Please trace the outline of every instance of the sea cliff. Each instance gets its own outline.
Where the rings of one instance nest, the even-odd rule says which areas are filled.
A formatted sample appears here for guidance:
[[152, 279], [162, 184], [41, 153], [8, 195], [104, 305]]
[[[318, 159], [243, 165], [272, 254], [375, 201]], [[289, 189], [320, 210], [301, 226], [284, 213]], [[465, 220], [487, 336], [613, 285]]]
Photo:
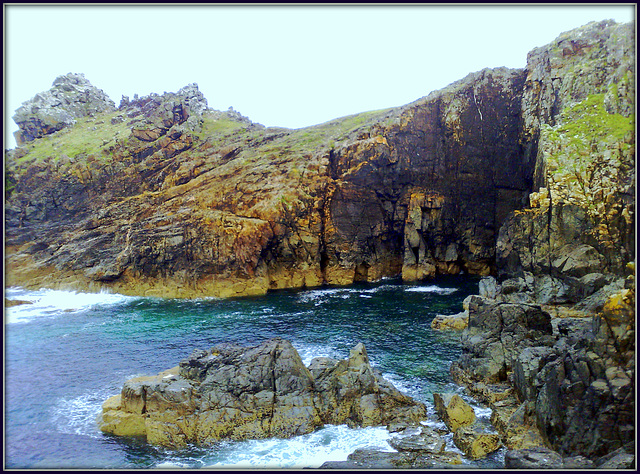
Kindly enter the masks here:
[[21, 286], [113, 291], [128, 294], [180, 297], [256, 295], [275, 289], [351, 283], [401, 275], [405, 282], [461, 272], [483, 276], [479, 291], [465, 304], [462, 358], [451, 367], [454, 378], [495, 409], [494, 425], [501, 429], [511, 467], [531, 467], [526, 460], [549, 450], [566, 459], [577, 454], [600, 466], [628, 466], [635, 438], [635, 26], [607, 21], [590, 23], [530, 52], [525, 69], [483, 69], [408, 105], [364, 113], [297, 130], [261, 126], [231, 109], [223, 112], [210, 109], [195, 83], [175, 92], [122, 99], [118, 107], [80, 74], [57, 77], [51, 90], [39, 94], [16, 111], [18, 147], [5, 152], [6, 284]]
[[[266, 128], [231, 110], [223, 112], [210, 109], [195, 83], [176, 92], [122, 99], [118, 108], [80, 74], [57, 77], [51, 90], [38, 94], [15, 113], [20, 146], [6, 152], [6, 224], [7, 276], [9, 284], [115, 291], [124, 293], [183, 297], [251, 295], [279, 288], [342, 284], [399, 275], [409, 281], [447, 273], [497, 274], [512, 271], [527, 227], [546, 224], [540, 205], [544, 197], [529, 202], [530, 193], [551, 193], [568, 192], [568, 203], [551, 207], [550, 215], [564, 220], [575, 199], [590, 198], [575, 235], [593, 234], [595, 247], [618, 271], [632, 258], [633, 190], [633, 131], [631, 115], [634, 94], [631, 26], [602, 22], [566, 34], [549, 47], [530, 52], [527, 69], [484, 69], [410, 104], [397, 108], [360, 114], [297, 130]], [[600, 141], [586, 129], [579, 145], [559, 124], [594, 106], [598, 111]], [[596, 166], [588, 156], [594, 146], [600, 149]], [[527, 219], [514, 217], [513, 210], [532, 215]], [[550, 239], [560, 239], [557, 229]]]

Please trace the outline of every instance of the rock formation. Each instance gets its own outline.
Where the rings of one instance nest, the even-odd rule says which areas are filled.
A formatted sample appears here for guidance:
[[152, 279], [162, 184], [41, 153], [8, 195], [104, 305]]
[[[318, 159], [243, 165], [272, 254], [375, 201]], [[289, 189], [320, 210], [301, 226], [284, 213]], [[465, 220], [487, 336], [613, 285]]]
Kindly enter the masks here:
[[619, 449], [616, 462], [624, 463], [634, 437], [635, 323], [635, 52], [634, 25], [603, 20], [560, 35], [553, 43], [530, 51], [525, 69], [484, 69], [403, 107], [354, 115], [299, 130], [263, 127], [233, 111], [213, 111], [193, 84], [173, 93], [122, 100], [117, 110], [80, 76], [69, 75], [53, 88], [81, 95], [62, 100], [60, 91], [37, 95], [45, 107], [25, 106], [15, 115], [21, 129], [20, 146], [6, 153], [6, 281], [7, 285], [115, 291], [130, 294], [182, 297], [260, 295], [272, 289], [370, 281], [397, 275], [408, 281], [461, 271], [486, 277], [453, 327], [463, 327], [463, 356], [453, 367], [454, 376], [494, 408], [493, 420], [509, 450], [553, 448], [563, 458], [582, 456], [598, 465]]
[[[518, 415], [539, 441], [521, 444], [523, 438], [507, 440], [506, 466], [549, 468], [577, 465], [632, 467], [636, 460], [630, 455], [635, 437], [635, 228], [635, 165], [633, 117], [630, 113], [634, 103], [633, 70], [633, 35], [627, 26], [602, 21], [562, 35], [552, 44], [529, 53], [523, 99], [524, 133], [537, 137], [537, 160], [534, 178], [539, 189], [530, 196], [530, 206], [512, 213], [499, 230], [496, 249], [497, 278], [482, 279], [479, 296], [473, 296], [469, 304], [469, 324], [462, 334], [463, 355], [451, 368], [455, 378], [482, 399], [487, 397], [489, 383], [507, 383], [515, 389], [509, 400], [511, 418], [502, 418], [495, 410], [492, 419], [506, 438], [520, 433], [509, 428], [510, 419]], [[616, 462], [607, 465], [613, 452], [619, 452]], [[521, 315], [516, 326], [510, 323], [511, 316]]]
[[315, 358], [306, 368], [291, 343], [276, 337], [252, 348], [221, 343], [210, 350], [198, 350], [175, 367], [156, 376], [134, 378], [124, 383], [121, 393], [104, 402], [99, 428], [106, 433], [128, 436], [145, 436], [148, 442], [169, 447], [178, 447], [190, 443], [205, 445], [224, 439], [257, 439], [269, 437], [286, 438], [311, 432], [325, 424], [347, 424], [353, 426], [373, 426], [394, 423], [416, 423], [426, 418], [426, 407], [401, 393], [370, 366], [365, 348], [361, 343], [352, 348], [348, 359], [340, 361], [328, 358]]
[[496, 232], [510, 210], [521, 207], [530, 190], [534, 163], [522, 153], [519, 120], [524, 71], [497, 69], [482, 71], [402, 108], [348, 117], [303, 130], [266, 129], [236, 114], [208, 110], [192, 86], [190, 92], [123, 100], [118, 111], [85, 122], [92, 141], [76, 127], [36, 140], [8, 153], [8, 177], [7, 232], [9, 281], [25, 285], [93, 289], [105, 288], [129, 294], [161, 294], [167, 296], [228, 296], [258, 294], [277, 288], [341, 284], [401, 275], [409, 281], [444, 273], [488, 274], [494, 269]]
[[78, 118], [115, 111], [115, 104], [103, 91], [96, 88], [81, 74], [68, 73], [55, 79], [50, 90], [40, 93], [17, 109], [13, 119], [19, 127], [19, 131], [15, 133], [16, 142], [19, 145], [58, 131], [65, 127], [73, 126]]

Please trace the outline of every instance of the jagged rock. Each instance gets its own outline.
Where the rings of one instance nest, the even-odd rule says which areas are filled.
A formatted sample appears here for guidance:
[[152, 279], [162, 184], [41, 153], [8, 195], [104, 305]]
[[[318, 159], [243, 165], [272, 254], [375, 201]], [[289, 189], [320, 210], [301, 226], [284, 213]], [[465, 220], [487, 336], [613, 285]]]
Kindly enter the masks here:
[[500, 286], [494, 277], [490, 276], [481, 279], [479, 283], [478, 294], [482, 297], [490, 299], [495, 299], [501, 292]]
[[70, 74], [57, 77], [49, 90], [38, 94], [30, 100], [25, 102], [17, 109], [13, 119], [20, 129], [15, 135], [18, 145], [55, 132], [76, 123], [76, 119], [89, 115], [115, 110], [115, 103], [101, 90], [95, 87], [81, 74], [68, 73]]
[[536, 305], [501, 303], [474, 296], [469, 303], [469, 324], [462, 334], [463, 353], [460, 359], [452, 365], [452, 372], [459, 381], [470, 380], [492, 383], [506, 380], [507, 371], [511, 371], [514, 359], [524, 348], [539, 344], [547, 338], [551, 344], [552, 327], [550, 315]]
[[445, 423], [450, 430], [455, 433], [457, 428], [473, 424], [476, 420], [476, 416], [472, 407], [468, 404], [457, 394], [446, 393], [442, 394], [438, 393], [433, 394], [435, 409], [439, 416]]
[[488, 433], [478, 432], [470, 427], [461, 427], [454, 431], [453, 439], [456, 446], [463, 451], [465, 455], [474, 460], [480, 459], [495, 451], [501, 447], [501, 440], [500, 435]]
[[537, 389], [536, 378], [543, 366], [543, 361], [553, 352], [553, 348], [541, 346], [543, 347], [533, 347], [525, 348], [516, 358], [513, 363], [514, 385], [521, 400], [526, 401], [531, 400], [535, 401], [537, 397]]
[[426, 418], [426, 407], [402, 394], [370, 367], [363, 344], [359, 344], [352, 350], [348, 359], [325, 365], [311, 364], [314, 374], [303, 364], [297, 352], [288, 341], [276, 338], [250, 348], [229, 344], [219, 344], [210, 351], [198, 350], [173, 369], [154, 376], [131, 379], [124, 384], [121, 394], [104, 402], [100, 426], [101, 431], [123, 436], [146, 436], [147, 442], [164, 446], [182, 446], [189, 443], [206, 445], [222, 439], [256, 439], [275, 436], [285, 438], [311, 432], [327, 423], [360, 426], [382, 425], [399, 422], [417, 422]]
[[560, 273], [580, 278], [590, 273], [596, 272], [600, 270], [604, 267], [604, 257], [598, 253], [596, 249], [589, 245], [583, 244], [568, 244], [558, 250], [559, 257], [552, 261], [551, 268]]
[[630, 442], [610, 453], [597, 459], [595, 464], [598, 469], [604, 469], [608, 470], [617, 469], [635, 469], [635, 442]]

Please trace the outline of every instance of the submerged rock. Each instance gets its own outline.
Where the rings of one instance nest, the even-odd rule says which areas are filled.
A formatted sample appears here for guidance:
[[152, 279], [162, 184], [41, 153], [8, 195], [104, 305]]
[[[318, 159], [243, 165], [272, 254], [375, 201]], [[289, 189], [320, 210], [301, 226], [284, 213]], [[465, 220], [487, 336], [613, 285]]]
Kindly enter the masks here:
[[155, 376], [134, 378], [126, 382], [120, 394], [105, 401], [99, 425], [102, 432], [127, 436], [146, 436], [149, 443], [172, 447], [183, 446], [189, 443], [207, 445], [222, 439], [240, 440], [273, 437], [287, 438], [311, 432], [327, 423], [357, 426], [374, 426], [395, 423], [415, 423], [426, 418], [426, 407], [400, 392], [370, 366], [364, 345], [359, 344], [352, 350], [348, 359], [322, 364], [317, 360], [306, 368], [294, 347], [286, 340], [275, 338], [253, 347], [224, 344], [215, 345], [210, 351], [197, 350], [175, 368]]

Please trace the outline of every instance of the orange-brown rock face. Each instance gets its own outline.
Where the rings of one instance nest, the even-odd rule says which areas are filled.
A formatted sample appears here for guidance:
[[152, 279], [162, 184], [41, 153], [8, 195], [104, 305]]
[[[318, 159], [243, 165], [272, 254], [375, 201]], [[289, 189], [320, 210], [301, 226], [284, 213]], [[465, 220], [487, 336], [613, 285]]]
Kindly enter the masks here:
[[[348, 117], [301, 130], [267, 129], [231, 111], [224, 113], [209, 110], [196, 85], [189, 86], [176, 93], [124, 100], [117, 112], [92, 117], [81, 124], [9, 152], [9, 178], [16, 180], [7, 202], [8, 284], [94, 289], [106, 287], [125, 293], [186, 297], [261, 294], [270, 289], [338, 284], [402, 275], [405, 280], [419, 280], [440, 273], [488, 273], [492, 270], [497, 229], [508, 212], [519, 207], [530, 190], [532, 168], [519, 140], [520, 101], [524, 75], [523, 70], [484, 70], [402, 108]], [[87, 143], [86, 133], [94, 133], [96, 141]]]
[[[590, 67], [601, 62], [628, 64], [616, 55], [627, 27], [603, 22], [564, 34], [552, 45], [531, 52], [527, 69], [485, 69], [403, 107], [355, 115], [299, 130], [263, 127], [234, 112], [211, 111], [194, 83], [175, 93], [123, 99], [118, 109], [79, 115], [74, 125], [32, 140], [7, 153], [7, 184], [6, 219], [8, 284], [96, 289], [106, 287], [126, 293], [180, 296], [260, 294], [270, 289], [350, 283], [397, 275], [408, 281], [449, 273], [491, 274], [497, 270], [518, 271], [523, 251], [516, 236], [506, 244], [496, 238], [501, 225], [506, 236], [522, 219], [510, 213], [528, 206], [530, 193], [541, 190], [542, 177], [552, 178], [549, 199], [556, 201], [568, 177], [566, 161], [577, 162], [563, 138], [577, 121], [571, 118], [590, 103], [601, 104], [612, 135], [626, 113], [633, 90], [629, 67], [617, 67], [609, 83], [606, 69]], [[594, 237], [605, 243], [622, 238], [633, 219], [633, 208], [601, 212], [593, 205], [584, 212], [623, 220], [627, 227], [610, 225]], [[634, 140], [617, 137], [623, 148], [594, 144], [604, 160], [617, 156], [633, 157], [627, 145]], [[598, 199], [610, 182], [602, 178], [586, 196]], [[560, 107], [564, 107], [565, 123], [553, 124]], [[616, 168], [622, 177], [627, 169], [621, 165]], [[630, 194], [624, 181], [620, 194]], [[581, 84], [599, 84], [596, 90]]]

